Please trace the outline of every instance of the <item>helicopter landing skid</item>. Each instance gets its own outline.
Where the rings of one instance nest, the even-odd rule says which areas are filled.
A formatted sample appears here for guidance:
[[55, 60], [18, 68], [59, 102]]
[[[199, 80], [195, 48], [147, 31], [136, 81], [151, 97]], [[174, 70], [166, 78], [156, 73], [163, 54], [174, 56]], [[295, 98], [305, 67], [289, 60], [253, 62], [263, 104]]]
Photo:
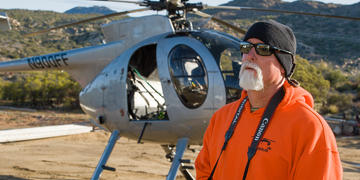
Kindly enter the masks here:
[[119, 137], [119, 132], [118, 130], [114, 130], [111, 135], [109, 139], [108, 143], [101, 157], [95, 170], [91, 179], [92, 180], [98, 180], [103, 170], [107, 170], [114, 171], [117, 169], [110, 167], [106, 166], [106, 163], [113, 149], [115, 144]]
[[176, 148], [176, 152], [174, 152], [174, 146], [164, 145], [162, 145], [163, 148], [167, 154], [166, 153], [166, 158], [168, 158], [172, 163], [171, 167], [167, 176], [166, 180], [175, 180], [178, 169], [180, 170], [180, 171], [184, 176], [187, 180], [194, 180], [194, 178], [188, 170], [189, 169], [193, 169], [193, 167], [191, 166], [187, 166], [183, 163], [191, 163], [191, 161], [189, 160], [182, 159], [183, 154], [187, 147], [188, 142], [188, 138], [180, 138], [177, 142]]

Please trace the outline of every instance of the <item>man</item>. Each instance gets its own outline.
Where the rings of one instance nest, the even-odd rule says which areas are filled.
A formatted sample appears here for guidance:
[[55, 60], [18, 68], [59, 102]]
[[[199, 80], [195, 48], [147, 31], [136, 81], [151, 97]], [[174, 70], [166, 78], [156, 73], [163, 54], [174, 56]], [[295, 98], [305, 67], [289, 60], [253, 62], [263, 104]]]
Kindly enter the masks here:
[[225, 106], [214, 114], [204, 136], [203, 147], [196, 160], [196, 173], [197, 179], [223, 179], [227, 180], [236, 179], [257, 179], [261, 180], [268, 179], [303, 179], [307, 180], [314, 179], [342, 179], [342, 168], [334, 135], [324, 119], [312, 109], [313, 105], [312, 96], [305, 90], [297, 85], [296, 81], [290, 79], [295, 67], [294, 56], [296, 49], [296, 40], [292, 31], [289, 27], [274, 21], [254, 23], [248, 30], [240, 47], [243, 54], [240, 75], [240, 85], [244, 90], [239, 100]]

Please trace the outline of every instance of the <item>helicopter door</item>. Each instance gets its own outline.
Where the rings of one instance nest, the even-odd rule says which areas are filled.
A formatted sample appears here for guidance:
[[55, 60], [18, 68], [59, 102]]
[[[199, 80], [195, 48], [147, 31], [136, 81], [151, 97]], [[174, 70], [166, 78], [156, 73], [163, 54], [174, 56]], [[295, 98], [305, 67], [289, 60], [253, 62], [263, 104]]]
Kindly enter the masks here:
[[225, 90], [222, 78], [215, 61], [212, 55], [204, 45], [195, 39], [188, 37], [175, 37], [159, 41], [157, 49], [157, 58], [158, 70], [166, 101], [167, 111], [170, 119], [179, 119], [184, 120], [189, 117], [193, 119], [200, 118], [208, 120], [216, 109], [214, 107], [219, 107], [225, 104]]

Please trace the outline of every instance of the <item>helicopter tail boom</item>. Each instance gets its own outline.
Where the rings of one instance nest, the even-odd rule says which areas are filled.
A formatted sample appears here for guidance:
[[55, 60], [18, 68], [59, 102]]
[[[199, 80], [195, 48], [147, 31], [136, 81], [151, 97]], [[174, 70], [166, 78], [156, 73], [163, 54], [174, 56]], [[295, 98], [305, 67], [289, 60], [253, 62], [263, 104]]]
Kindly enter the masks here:
[[126, 49], [123, 41], [116, 42], [110, 43], [103, 45], [83, 48], [60, 52], [37, 56], [28, 57], [16, 60], [8, 61], [0, 63], [0, 72], [8, 72], [31, 71], [38, 71], [59, 70], [63, 70], [67, 71], [70, 75], [84, 87], [88, 83], [109, 63], [119, 55]]

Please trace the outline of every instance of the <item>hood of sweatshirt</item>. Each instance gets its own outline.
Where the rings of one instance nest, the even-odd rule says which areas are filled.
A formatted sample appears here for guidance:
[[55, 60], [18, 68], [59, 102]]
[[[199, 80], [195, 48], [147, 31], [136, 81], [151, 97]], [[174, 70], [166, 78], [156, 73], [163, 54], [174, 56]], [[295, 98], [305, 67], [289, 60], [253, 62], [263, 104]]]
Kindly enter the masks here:
[[286, 106], [291, 105], [295, 103], [302, 103], [306, 104], [312, 108], [314, 108], [314, 101], [312, 95], [307, 91], [301, 87], [300, 86], [296, 87], [295, 87], [291, 85], [286, 81], [285, 81], [284, 85], [283, 85], [285, 89], [285, 94], [284, 98], [280, 104], [280, 106]]
[[[285, 95], [278, 107], [283, 107], [292, 105], [296, 103], [300, 103], [305, 104], [311, 107], [312, 109], [314, 106], [314, 101], [312, 95], [307, 91], [301, 87], [300, 86], [296, 87], [295, 87], [291, 85], [286, 81], [285, 81], [283, 86], [285, 89]], [[242, 98], [247, 96], [247, 92], [246, 91], [242, 91], [241, 100]]]

